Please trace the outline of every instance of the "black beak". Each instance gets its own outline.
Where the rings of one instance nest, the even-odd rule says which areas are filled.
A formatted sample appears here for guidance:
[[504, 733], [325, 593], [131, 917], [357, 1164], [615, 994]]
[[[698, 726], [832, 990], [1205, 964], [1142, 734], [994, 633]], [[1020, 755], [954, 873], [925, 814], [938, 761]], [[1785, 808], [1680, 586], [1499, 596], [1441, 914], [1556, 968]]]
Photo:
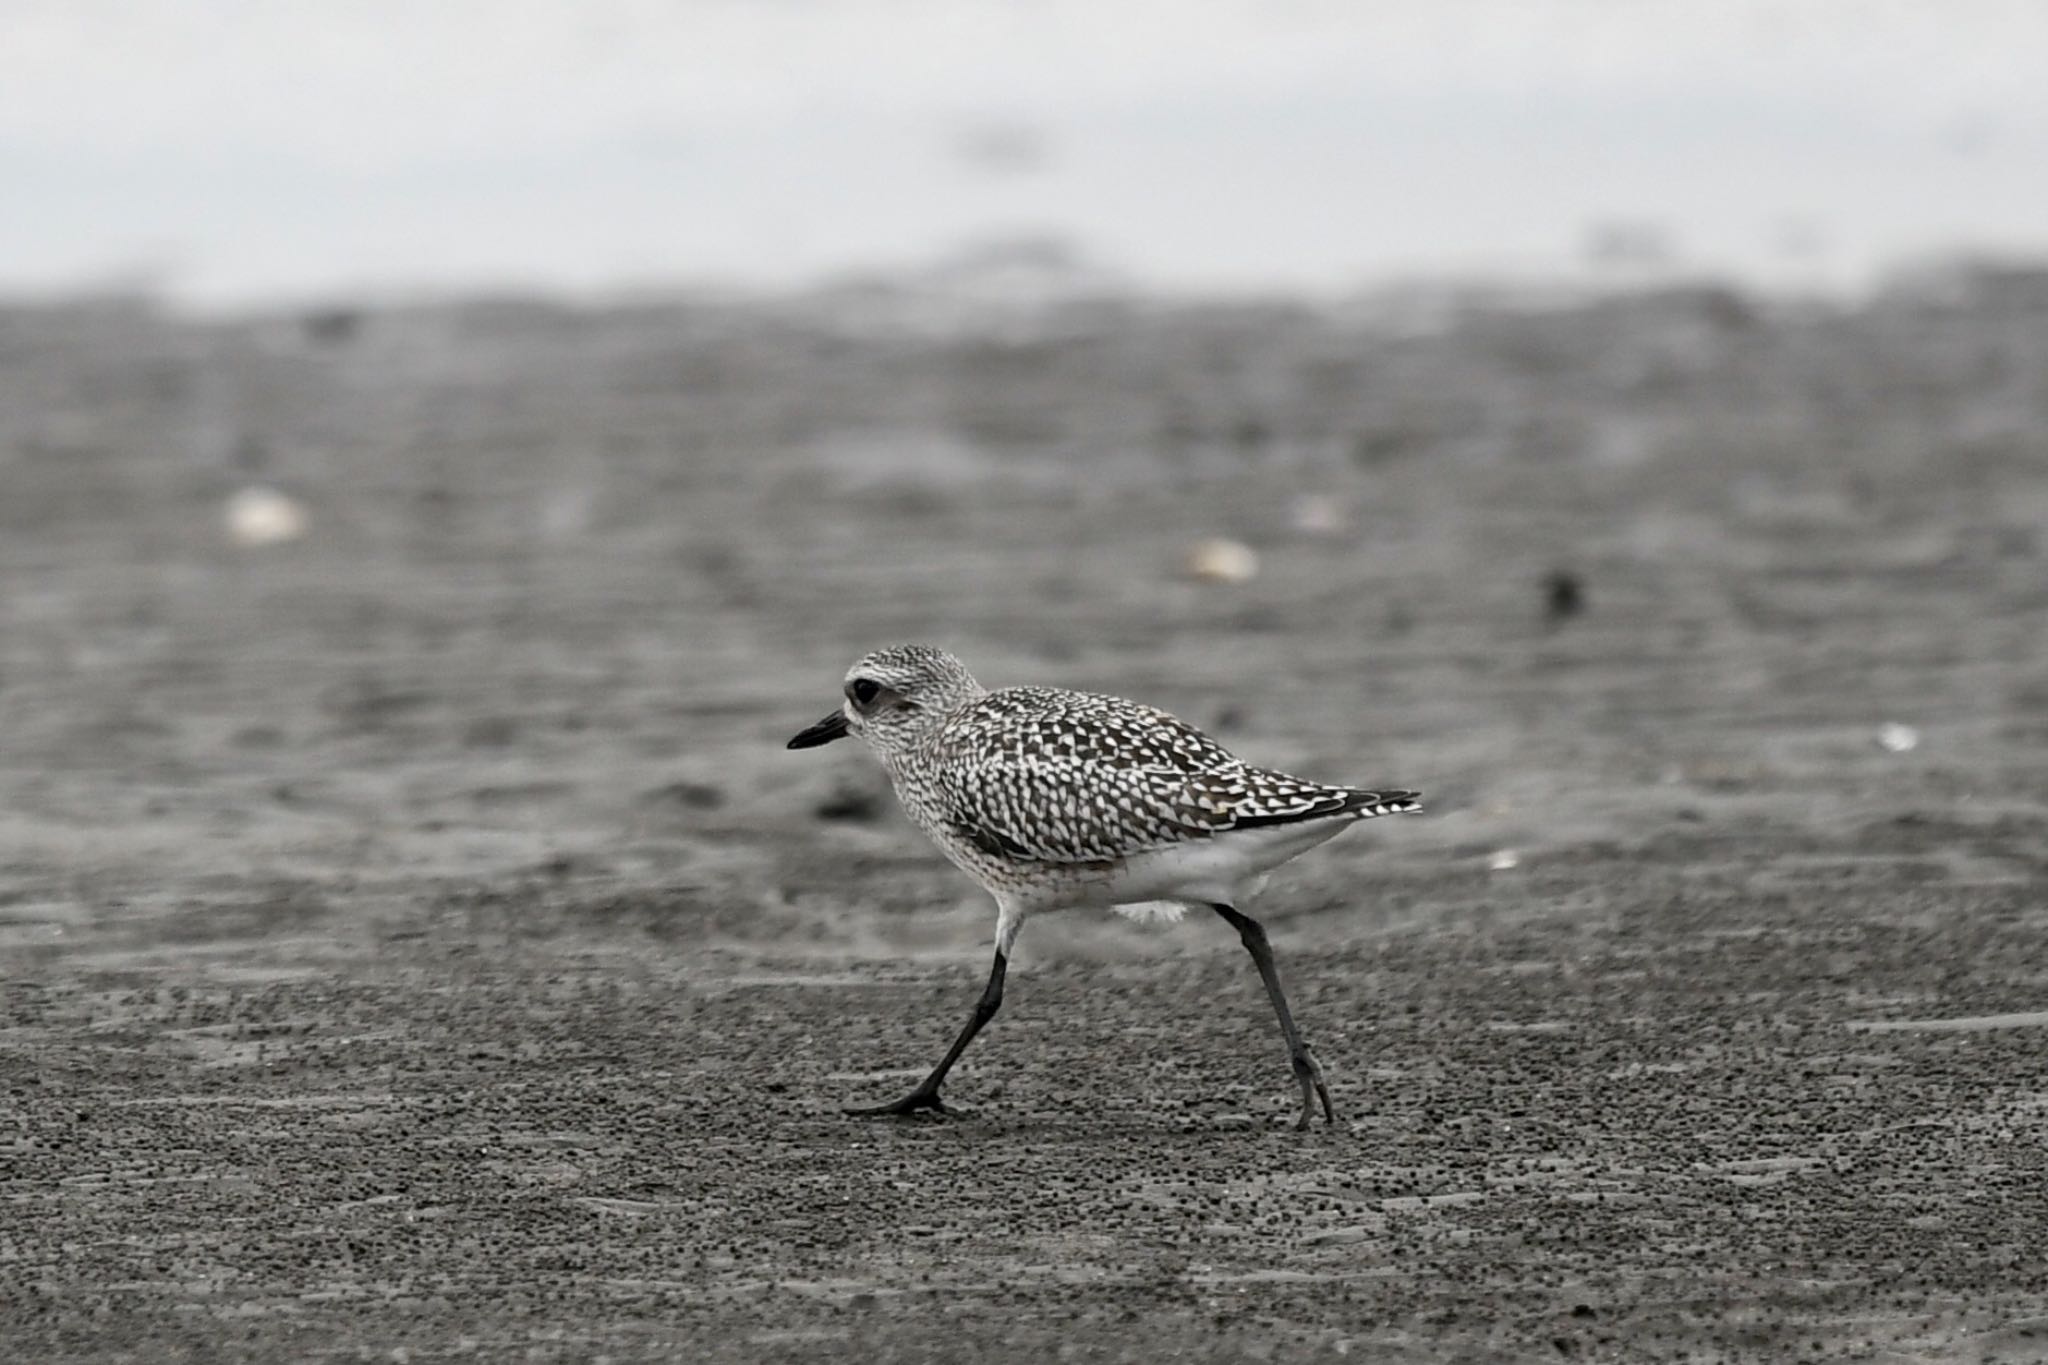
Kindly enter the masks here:
[[786, 747], [793, 750], [819, 746], [844, 737], [848, 734], [848, 723], [843, 710], [837, 710], [801, 731], [788, 741]]

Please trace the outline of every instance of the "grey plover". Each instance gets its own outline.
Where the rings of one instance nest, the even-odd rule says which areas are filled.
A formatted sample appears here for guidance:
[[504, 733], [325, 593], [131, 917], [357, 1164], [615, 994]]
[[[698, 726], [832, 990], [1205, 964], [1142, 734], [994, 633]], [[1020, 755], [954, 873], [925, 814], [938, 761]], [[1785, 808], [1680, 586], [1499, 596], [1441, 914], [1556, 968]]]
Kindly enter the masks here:
[[1100, 907], [1177, 919], [1186, 906], [1207, 906], [1235, 928], [1254, 961], [1278, 1018], [1301, 1094], [1300, 1127], [1308, 1127], [1318, 1100], [1328, 1123], [1335, 1112], [1322, 1069], [1294, 1023], [1263, 927], [1237, 908], [1271, 870], [1362, 819], [1421, 809], [1417, 792], [1331, 786], [1248, 765], [1191, 725], [1163, 711], [1120, 698], [1045, 687], [983, 688], [952, 654], [910, 644], [869, 653], [846, 673], [843, 705], [787, 741], [791, 750], [821, 745], [851, 734], [863, 738], [883, 763], [906, 812], [948, 858], [989, 891], [998, 905], [993, 967], [972, 1016], [933, 1071], [910, 1093], [890, 1104], [848, 1111], [860, 1115], [907, 1115], [923, 1110], [946, 1112], [938, 1092], [950, 1069], [1002, 1002], [1008, 959], [1018, 932], [1031, 914], [1058, 909]]

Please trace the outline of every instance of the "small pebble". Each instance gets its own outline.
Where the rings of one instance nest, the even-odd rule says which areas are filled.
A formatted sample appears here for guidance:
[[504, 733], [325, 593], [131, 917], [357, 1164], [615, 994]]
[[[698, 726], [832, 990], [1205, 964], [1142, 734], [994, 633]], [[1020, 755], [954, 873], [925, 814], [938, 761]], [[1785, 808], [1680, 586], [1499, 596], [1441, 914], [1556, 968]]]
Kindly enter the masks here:
[[307, 514], [302, 504], [277, 490], [262, 486], [251, 486], [239, 490], [229, 498], [224, 513], [228, 536], [238, 545], [253, 547], [284, 543], [301, 537], [307, 529]]
[[1184, 560], [1184, 569], [1187, 575], [1199, 581], [1218, 583], [1243, 583], [1255, 578], [1259, 571], [1259, 562], [1256, 552], [1242, 542], [1223, 538], [1212, 538], [1199, 541], [1189, 547]]
[[883, 811], [883, 803], [875, 793], [848, 787], [838, 790], [814, 807], [814, 815], [821, 820], [867, 823], [879, 819]]
[[1560, 569], [1549, 572], [1544, 581], [1544, 617], [1549, 624], [1558, 625], [1583, 613], [1587, 604], [1582, 579], [1572, 571]]

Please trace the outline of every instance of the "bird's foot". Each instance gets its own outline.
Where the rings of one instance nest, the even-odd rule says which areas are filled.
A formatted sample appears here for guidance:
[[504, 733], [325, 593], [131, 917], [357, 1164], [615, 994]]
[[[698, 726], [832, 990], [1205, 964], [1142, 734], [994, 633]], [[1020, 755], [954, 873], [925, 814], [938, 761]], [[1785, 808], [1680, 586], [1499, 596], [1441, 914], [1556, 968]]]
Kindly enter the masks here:
[[848, 1115], [860, 1117], [905, 1117], [927, 1110], [942, 1116], [959, 1116], [960, 1112], [947, 1107], [941, 1099], [937, 1089], [920, 1087], [892, 1103], [870, 1107], [851, 1107], [844, 1110]]
[[1292, 1066], [1301, 1091], [1301, 1111], [1295, 1126], [1297, 1130], [1306, 1130], [1310, 1127], [1318, 1099], [1327, 1125], [1335, 1126], [1334, 1108], [1322, 1070], [1305, 1042], [1292, 1055]]

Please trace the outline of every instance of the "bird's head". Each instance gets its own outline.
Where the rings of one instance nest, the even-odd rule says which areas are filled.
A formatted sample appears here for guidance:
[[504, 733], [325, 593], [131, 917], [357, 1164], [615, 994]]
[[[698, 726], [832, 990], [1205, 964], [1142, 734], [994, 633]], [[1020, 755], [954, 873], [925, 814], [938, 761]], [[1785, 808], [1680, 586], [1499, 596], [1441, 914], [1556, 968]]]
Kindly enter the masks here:
[[875, 651], [858, 660], [845, 674], [842, 706], [788, 740], [788, 749], [815, 747], [850, 734], [863, 738], [877, 753], [886, 756], [914, 747], [953, 710], [984, 691], [957, 659], [943, 650], [921, 645], [903, 645]]

